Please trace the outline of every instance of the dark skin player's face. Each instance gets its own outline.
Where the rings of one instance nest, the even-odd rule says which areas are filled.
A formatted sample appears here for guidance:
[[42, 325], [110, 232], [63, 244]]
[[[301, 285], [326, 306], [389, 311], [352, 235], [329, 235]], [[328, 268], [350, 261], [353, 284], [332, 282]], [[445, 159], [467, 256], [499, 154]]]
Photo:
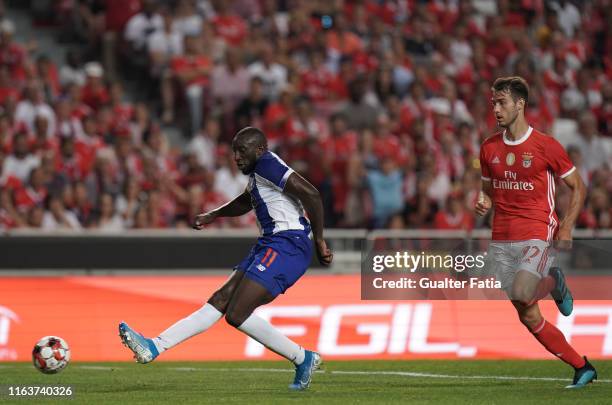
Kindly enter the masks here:
[[263, 147], [257, 146], [254, 141], [243, 136], [244, 137], [235, 137], [232, 143], [232, 147], [234, 155], [234, 159], [238, 168], [243, 174], [248, 175], [254, 170], [257, 159], [264, 153]]

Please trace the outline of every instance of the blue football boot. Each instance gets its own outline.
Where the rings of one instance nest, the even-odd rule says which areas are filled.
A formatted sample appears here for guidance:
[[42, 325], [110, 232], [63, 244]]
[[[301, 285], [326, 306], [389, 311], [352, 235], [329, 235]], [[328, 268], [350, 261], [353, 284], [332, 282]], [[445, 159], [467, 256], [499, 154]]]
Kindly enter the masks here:
[[597, 373], [595, 369], [585, 356], [585, 365], [581, 368], [575, 370], [575, 375], [572, 384], [564, 387], [570, 389], [582, 388], [597, 379]]
[[312, 377], [315, 371], [319, 368], [322, 363], [322, 358], [318, 353], [307, 350], [305, 352], [305, 359], [300, 365], [296, 366], [296, 370], [295, 377], [293, 383], [289, 385], [289, 389], [297, 391], [305, 390], [309, 387]]
[[551, 267], [548, 273], [554, 278], [556, 282], [555, 286], [551, 292], [551, 296], [552, 296], [559, 310], [564, 316], [568, 316], [572, 313], [573, 309], [573, 298], [571, 293], [566, 283], [565, 278], [560, 268], [556, 267]]
[[134, 357], [138, 363], [145, 364], [153, 361], [159, 354], [159, 353], [152, 339], [146, 338], [139, 333], [130, 328], [124, 321], [119, 324], [119, 335], [124, 345], [130, 349], [134, 353]]

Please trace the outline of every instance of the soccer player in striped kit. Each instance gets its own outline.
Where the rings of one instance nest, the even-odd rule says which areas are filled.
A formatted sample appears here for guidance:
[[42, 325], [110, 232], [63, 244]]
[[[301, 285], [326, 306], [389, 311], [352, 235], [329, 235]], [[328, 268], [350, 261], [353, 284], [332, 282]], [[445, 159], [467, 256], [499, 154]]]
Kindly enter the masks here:
[[154, 338], [146, 338], [121, 321], [118, 331], [123, 342], [134, 354], [138, 363], [152, 362], [160, 353], [173, 347], [181, 342], [206, 330], [223, 317], [229, 324], [295, 364], [296, 374], [290, 389], [299, 391], [309, 387], [313, 373], [321, 363], [320, 354], [306, 350], [282, 334], [268, 322], [252, 313], [256, 308], [271, 302], [295, 283], [306, 271], [311, 261], [313, 244], [320, 262], [324, 265], [330, 265], [334, 256], [323, 238], [323, 205], [317, 189], [289, 167], [275, 154], [268, 150], [267, 140], [263, 132], [256, 128], [246, 127], [235, 135], [232, 146], [237, 167], [249, 178], [249, 183], [243, 194], [219, 208], [197, 216], [194, 225], [194, 229], [201, 229], [220, 217], [231, 217], [244, 215], [253, 208], [262, 234], [248, 256], [236, 266], [228, 281], [212, 295], [203, 307], [170, 327]]

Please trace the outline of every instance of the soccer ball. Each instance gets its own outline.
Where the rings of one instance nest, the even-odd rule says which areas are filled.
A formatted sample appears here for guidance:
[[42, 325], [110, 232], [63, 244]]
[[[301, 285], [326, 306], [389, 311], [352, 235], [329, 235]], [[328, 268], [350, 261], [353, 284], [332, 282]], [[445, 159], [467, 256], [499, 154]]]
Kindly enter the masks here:
[[64, 339], [56, 336], [45, 336], [37, 342], [33, 349], [32, 356], [33, 363], [36, 368], [43, 373], [48, 374], [54, 374], [63, 370], [68, 364], [70, 360], [70, 350], [68, 345]]

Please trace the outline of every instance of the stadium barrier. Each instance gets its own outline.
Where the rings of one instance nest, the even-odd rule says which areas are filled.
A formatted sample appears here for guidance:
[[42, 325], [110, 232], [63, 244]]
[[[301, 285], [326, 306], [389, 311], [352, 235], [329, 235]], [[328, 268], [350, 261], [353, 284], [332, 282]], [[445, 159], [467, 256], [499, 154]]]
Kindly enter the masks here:
[[[155, 269], [173, 271], [178, 269], [203, 270], [231, 269], [246, 255], [258, 235], [256, 229], [215, 229], [196, 232], [192, 230], [131, 230], [118, 233], [106, 233], [88, 230], [83, 232], [50, 232], [16, 229], [0, 234], [0, 272], [8, 270], [67, 270], [82, 271], [99, 270], [120, 271], [124, 270], [147, 271]], [[384, 230], [368, 231], [361, 229], [350, 230], [330, 229], [325, 231], [325, 237], [334, 251], [335, 258], [331, 273], [353, 273], [359, 271], [363, 244], [378, 239], [490, 239], [490, 230], [460, 231], [416, 230]], [[612, 240], [612, 231], [577, 230], [574, 234], [575, 238], [590, 239], [606, 238]], [[312, 267], [320, 267], [313, 256]]]
[[[259, 315], [267, 319], [305, 347], [317, 350], [328, 359], [409, 359], [432, 358], [504, 359], [509, 358], [548, 359], [552, 358], [519, 322], [510, 303], [506, 301], [426, 301], [360, 301], [360, 275], [308, 275], [272, 304], [258, 310]], [[111, 276], [9, 277], [0, 277], [0, 361], [29, 361], [33, 344], [44, 335], [59, 335], [68, 341], [75, 361], [132, 361], [132, 356], [121, 344], [117, 334], [117, 324], [123, 319], [146, 335], [155, 335], [176, 321], [197, 309], [226, 278], [219, 276]], [[612, 358], [612, 301], [576, 301], [574, 312], [570, 317], [561, 317], [552, 301], [542, 301], [542, 313], [550, 322], [554, 322], [578, 350], [592, 358]], [[188, 341], [164, 354], [159, 360], [246, 360], [279, 359], [275, 355], [221, 321], [207, 332]], [[568, 279], [571, 287], [586, 288], [599, 282], [596, 278], [586, 276]]]

